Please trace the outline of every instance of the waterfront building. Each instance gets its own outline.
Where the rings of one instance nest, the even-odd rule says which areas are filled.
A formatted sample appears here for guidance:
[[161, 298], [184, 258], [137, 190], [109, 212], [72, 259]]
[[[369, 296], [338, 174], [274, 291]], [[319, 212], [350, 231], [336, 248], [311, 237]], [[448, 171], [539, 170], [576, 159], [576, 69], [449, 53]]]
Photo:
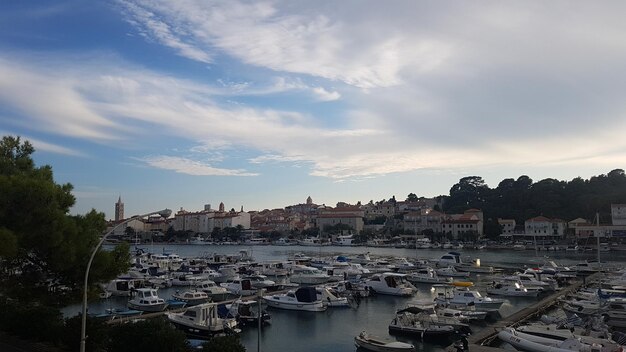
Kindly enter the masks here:
[[451, 235], [455, 240], [467, 235], [472, 235], [476, 237], [475, 239], [479, 238], [483, 236], [483, 214], [481, 210], [475, 209], [470, 209], [461, 214], [447, 214], [441, 224], [441, 232], [445, 234]]
[[525, 234], [531, 236], [544, 237], [563, 238], [565, 234], [566, 225], [565, 221], [558, 219], [550, 219], [546, 217], [542, 216], [538, 216], [525, 221]]
[[514, 219], [506, 219], [498, 218], [498, 223], [501, 227], [502, 231], [501, 235], [511, 235], [515, 232], [516, 222]]
[[364, 221], [363, 222], [364, 213], [365, 212], [358, 207], [354, 206], [353, 207], [335, 208], [328, 208], [320, 211], [315, 220], [317, 227], [323, 230], [326, 226], [334, 226], [338, 224], [345, 224], [351, 227], [355, 234], [359, 234], [363, 231]]

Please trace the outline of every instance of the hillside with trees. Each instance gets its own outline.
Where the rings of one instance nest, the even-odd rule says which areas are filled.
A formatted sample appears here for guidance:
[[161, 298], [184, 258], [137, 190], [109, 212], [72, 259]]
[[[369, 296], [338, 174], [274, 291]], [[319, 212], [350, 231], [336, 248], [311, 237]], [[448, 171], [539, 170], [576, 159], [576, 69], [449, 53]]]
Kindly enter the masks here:
[[469, 176], [461, 178], [458, 183], [452, 186], [449, 193], [444, 202], [444, 211], [448, 213], [459, 213], [471, 208], [481, 209], [484, 214], [486, 235], [493, 235], [496, 230], [493, 226], [498, 218], [515, 219], [516, 223], [523, 224], [526, 219], [541, 215], [551, 218], [557, 218], [570, 221], [576, 218], [593, 219], [596, 213], [600, 213], [600, 221], [604, 223], [610, 222], [610, 204], [621, 203], [626, 203], [626, 175], [623, 169], [615, 169], [606, 174], [594, 176], [587, 180], [578, 177], [568, 181], [562, 181], [550, 178], [535, 182], [527, 176], [523, 175], [516, 179], [510, 178], [504, 179], [494, 188], [490, 188], [480, 176]]

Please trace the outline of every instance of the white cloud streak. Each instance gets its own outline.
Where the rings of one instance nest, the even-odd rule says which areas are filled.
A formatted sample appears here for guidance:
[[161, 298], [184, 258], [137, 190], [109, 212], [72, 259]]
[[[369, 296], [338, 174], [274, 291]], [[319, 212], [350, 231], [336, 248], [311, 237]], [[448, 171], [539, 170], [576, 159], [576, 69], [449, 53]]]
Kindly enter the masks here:
[[244, 170], [236, 169], [230, 169], [216, 168], [206, 163], [185, 158], [161, 155], [163, 156], [153, 156], [144, 158], [139, 160], [144, 162], [151, 166], [156, 168], [175, 171], [175, 172], [185, 174], [199, 176], [257, 176], [257, 173], [251, 173]]

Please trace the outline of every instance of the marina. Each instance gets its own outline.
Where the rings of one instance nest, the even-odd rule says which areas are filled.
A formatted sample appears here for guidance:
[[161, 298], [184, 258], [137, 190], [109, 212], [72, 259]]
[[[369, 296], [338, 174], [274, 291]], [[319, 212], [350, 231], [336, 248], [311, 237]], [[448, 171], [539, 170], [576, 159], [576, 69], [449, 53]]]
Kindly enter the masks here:
[[[238, 329], [241, 341], [248, 351], [256, 350], [259, 342], [262, 350], [287, 350], [297, 342], [301, 351], [347, 351], [355, 349], [353, 338], [365, 330], [369, 334], [388, 340], [404, 342], [422, 351], [454, 350], [454, 343], [458, 338], [459, 325], [452, 328], [441, 327], [444, 338], [423, 338], [423, 334], [406, 333], [393, 328], [393, 321], [398, 319], [398, 312], [406, 309], [415, 301], [434, 303], [440, 296], [435, 288], [443, 284], [429, 283], [414, 283], [412, 293], [403, 296], [380, 293], [359, 299], [359, 304], [340, 309], [319, 301], [322, 308], [289, 310], [271, 305], [272, 298], [292, 293], [295, 299], [297, 287], [308, 286], [289, 283], [289, 276], [270, 276], [264, 279], [275, 281], [276, 287], [267, 287], [263, 306], [272, 319], [259, 331], [254, 323]], [[246, 256], [255, 259], [246, 263], [271, 263], [271, 265], [259, 264], [260, 268], [286, 262], [288, 258], [295, 258], [324, 261], [338, 256], [383, 261], [387, 258], [401, 257], [410, 263], [415, 263], [415, 272], [426, 262], [436, 267], [437, 260], [449, 252], [442, 250], [406, 249], [400, 248], [369, 248], [342, 246], [303, 247], [299, 246], [205, 246], [184, 244], [154, 247], [166, 252], [174, 252], [186, 260], [207, 256], [207, 249], [212, 250], [211, 257], [227, 256], [246, 251]], [[499, 296], [494, 308], [484, 307], [485, 312], [466, 312], [470, 314], [489, 314], [489, 318], [468, 321], [469, 341], [472, 350], [488, 350], [498, 348], [489, 345], [499, 343], [496, 333], [507, 327], [514, 326], [546, 312], [559, 303], [560, 298], [574, 291], [584, 284], [582, 279], [573, 279], [571, 284], [554, 291], [539, 292], [539, 298]], [[550, 258], [520, 255], [518, 251], [512, 250], [506, 254], [485, 250], [466, 250], [461, 255], [468, 261], [473, 257], [479, 257], [482, 262], [491, 267], [503, 278], [518, 271], [541, 266], [549, 259], [565, 266], [572, 266], [594, 258], [590, 255], [581, 255], [568, 252]], [[461, 278], [468, 288], [448, 286], [449, 290], [469, 290], [455, 292], [480, 292], [484, 295], [495, 280], [491, 269], [489, 272], [475, 272]], [[122, 296], [114, 296], [90, 303], [90, 312], [121, 310], [129, 298]], [[183, 314], [188, 308], [174, 308], [166, 312], [148, 313], [125, 317], [122, 312], [110, 322], [115, 323], [138, 318], [145, 319], [164, 315]], [[229, 294], [226, 298], [217, 297], [213, 301], [223, 305], [230, 304], [237, 300], [244, 301], [258, 300], [256, 294], [250, 296]], [[177, 294], [181, 295], [188, 287], [173, 286], [158, 289], [158, 295], [166, 299]], [[424, 326], [432, 326], [442, 320], [424, 315], [416, 316], [405, 313]], [[317, 304], [312, 290], [299, 295], [310, 304]], [[626, 259], [615, 254], [608, 265], [618, 266]], [[446, 314], [463, 316], [463, 311], [457, 311], [456, 306]], [[407, 274], [396, 272], [387, 276], [404, 279]], [[361, 279], [366, 283], [377, 274], [370, 273]], [[317, 282], [319, 288], [338, 284]], [[585, 279], [589, 283], [597, 280], [595, 274]], [[65, 313], [71, 316], [71, 306]], [[323, 289], [317, 289], [319, 295]], [[257, 308], [258, 304], [249, 306]], [[234, 265], [222, 263], [218, 265]]]

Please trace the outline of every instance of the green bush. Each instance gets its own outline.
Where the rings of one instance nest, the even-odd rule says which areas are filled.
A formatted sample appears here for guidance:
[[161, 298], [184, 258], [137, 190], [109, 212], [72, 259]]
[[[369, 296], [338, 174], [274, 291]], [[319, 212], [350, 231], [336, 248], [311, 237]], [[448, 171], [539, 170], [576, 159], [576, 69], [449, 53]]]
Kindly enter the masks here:
[[[86, 333], [87, 337], [86, 342], [86, 350], [92, 352], [105, 350], [108, 339], [108, 332], [110, 328], [104, 321], [88, 317], [86, 323]], [[60, 336], [60, 340], [63, 345], [65, 350], [70, 351], [80, 351], [81, 322], [82, 323], [81, 315], [78, 315], [65, 320], [65, 326], [62, 335]]]
[[109, 332], [109, 336], [108, 351], [123, 352], [187, 352], [189, 347], [185, 335], [182, 331], [177, 330], [163, 318], [158, 318], [126, 324], [112, 326]]

